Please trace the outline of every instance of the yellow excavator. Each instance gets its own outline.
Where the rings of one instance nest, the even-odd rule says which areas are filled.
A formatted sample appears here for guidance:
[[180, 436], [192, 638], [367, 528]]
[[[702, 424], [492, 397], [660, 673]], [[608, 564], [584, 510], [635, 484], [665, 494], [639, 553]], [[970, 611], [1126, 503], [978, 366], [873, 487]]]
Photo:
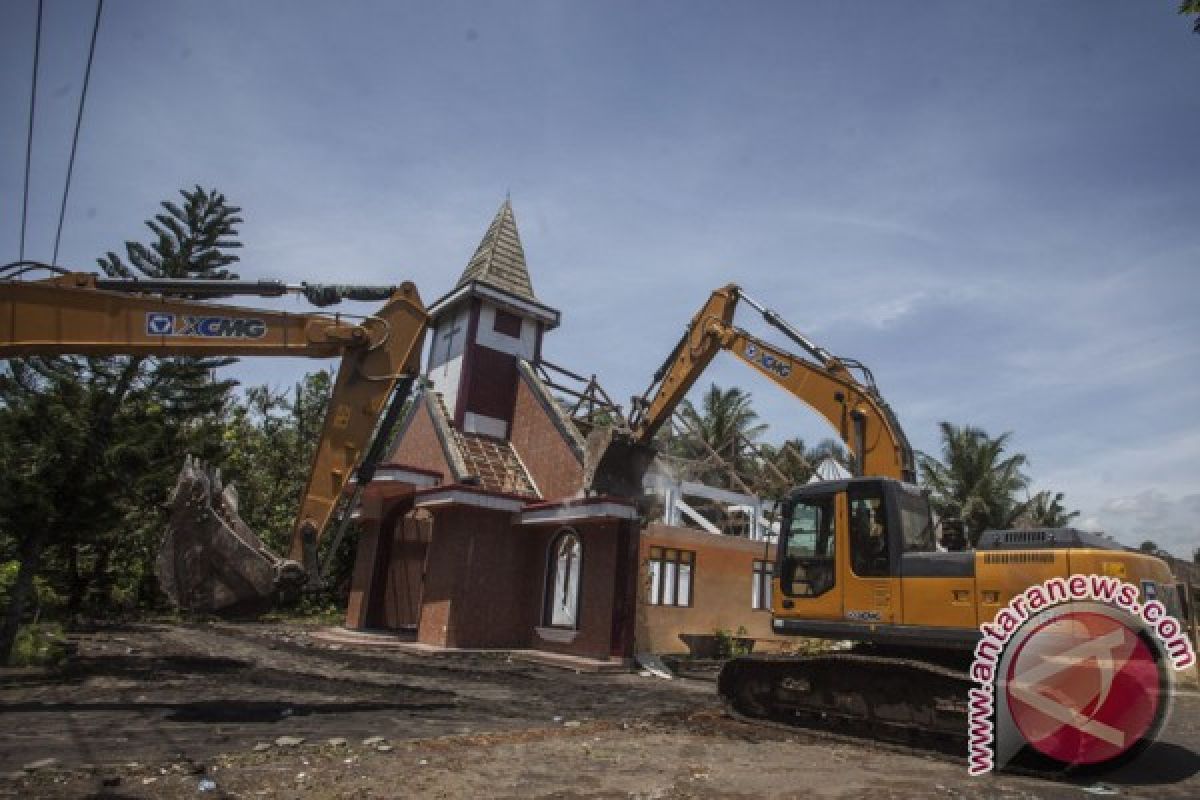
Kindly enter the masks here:
[[[780, 655], [740, 657], [727, 662], [718, 678], [719, 693], [742, 715], [872, 738], [966, 750], [967, 659], [986, 623], [1018, 593], [1049, 578], [1082, 573], [1118, 576], [1174, 609], [1172, 577], [1162, 559], [1125, 550], [1102, 536], [1071, 529], [987, 531], [974, 550], [939, 548], [927, 495], [915, 485], [914, 455], [896, 417], [877, 388], [870, 370], [855, 360], [835, 357], [733, 284], [714, 291], [658, 372], [631, 417], [628, 429], [596, 431], [589, 440], [590, 482], [595, 492], [640, 495], [643, 474], [654, 457], [653, 437], [719, 351], [727, 351], [824, 417], [853, 454], [854, 477], [795, 486], [782, 504], [772, 584], [772, 626], [778, 637], [811, 637], [859, 642], [855, 650], [804, 656]], [[739, 299], [759, 311], [767, 323], [802, 349], [803, 358], [754, 336], [732, 323]]]
[[[187, 458], [170, 499], [170, 522], [156, 561], [160, 585], [175, 604], [191, 611], [239, 613], [262, 609], [280, 597], [318, 583], [317, 544], [353, 476], [357, 494], [370, 482], [392, 427], [397, 420], [419, 368], [427, 315], [416, 288], [408, 282], [392, 287], [336, 286], [274, 282], [114, 278], [29, 263], [0, 280], [0, 358], [61, 355], [178, 357], [183, 356], [292, 356], [342, 359], [291, 537], [289, 559], [273, 554], [240, 518], [235, 488], [222, 485], [218, 472]], [[299, 292], [319, 306], [346, 299], [385, 302], [374, 314], [364, 317], [322, 313], [294, 313], [214, 304], [200, 299], [244, 295], [270, 297]], [[30, 269], [47, 270], [54, 274], [41, 280], [15, 280]], [[339, 540], [350, 515], [346, 513], [335, 537]]]

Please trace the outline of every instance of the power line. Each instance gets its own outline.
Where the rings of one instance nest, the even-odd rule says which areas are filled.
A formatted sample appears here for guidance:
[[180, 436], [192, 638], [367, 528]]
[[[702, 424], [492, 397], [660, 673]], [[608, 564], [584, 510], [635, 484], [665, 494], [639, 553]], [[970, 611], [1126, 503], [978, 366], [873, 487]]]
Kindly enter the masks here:
[[82, 87], [71, 149], [66, 176], [51, 264], [57, 266], [57, 259], [71, 182], [78, 141], [90, 77], [103, 5], [103, 0], [97, 0], [97, 7]]
[[40, 41], [42, 21], [43, 0], [38, 0], [33, 71], [28, 120], [27, 148], [25, 162], [24, 191], [20, 240], [20, 259], [24, 261], [25, 247], [25, 240], [29, 194], [29, 183], [37, 88], [38, 67], [40, 55]]

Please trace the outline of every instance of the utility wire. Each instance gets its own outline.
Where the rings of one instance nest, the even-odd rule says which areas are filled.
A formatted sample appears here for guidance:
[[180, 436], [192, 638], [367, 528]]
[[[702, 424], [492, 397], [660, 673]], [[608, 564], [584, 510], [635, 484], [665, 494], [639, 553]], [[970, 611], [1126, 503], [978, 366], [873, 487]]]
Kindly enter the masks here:
[[38, 0], [37, 14], [35, 34], [35, 44], [32, 81], [28, 122], [27, 147], [25, 162], [24, 191], [20, 240], [20, 259], [24, 261], [26, 228], [29, 196], [29, 183], [37, 88], [38, 69], [40, 54], [40, 43], [42, 20], [43, 0]]
[[103, 6], [103, 0], [97, 0], [96, 12], [82, 87], [71, 149], [66, 176], [51, 264], [57, 266], [57, 259], [71, 182], [78, 141], [94, 56], [98, 32]]

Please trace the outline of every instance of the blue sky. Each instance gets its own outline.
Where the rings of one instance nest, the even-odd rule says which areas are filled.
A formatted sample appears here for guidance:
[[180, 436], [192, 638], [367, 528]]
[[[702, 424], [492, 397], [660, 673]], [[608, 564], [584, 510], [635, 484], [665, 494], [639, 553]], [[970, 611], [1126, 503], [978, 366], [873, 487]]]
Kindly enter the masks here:
[[[595, 372], [618, 398], [640, 392], [691, 314], [715, 286], [737, 281], [829, 349], [869, 364], [918, 449], [936, 452], [939, 419], [1013, 432], [1013, 446], [1029, 455], [1036, 488], [1062, 490], [1087, 524], [1135, 544], [1148, 537], [1182, 555], [1200, 544], [1200, 245], [1195, 226], [1200, 200], [1200, 39], [1170, 1], [997, 4], [934, 3], [141, 2], [122, 0], [106, 7], [59, 262], [90, 270], [97, 256], [145, 233], [141, 222], [182, 185], [217, 186], [244, 209], [242, 276], [374, 283], [412, 279], [431, 300], [453, 285], [506, 191], [511, 191], [537, 295], [565, 316], [545, 345], [548, 357], [578, 371]], [[94, 6], [52, 1], [46, 7], [27, 256], [49, 259]], [[11, 0], [0, 7], [0, 90], [8, 113], [0, 121], [0, 252], [16, 259], [35, 0]], [[726, 358], [709, 377], [749, 389], [775, 437], [829, 435], [812, 415]], [[313, 362], [243, 362], [234, 373], [244, 381], [287, 385]]]

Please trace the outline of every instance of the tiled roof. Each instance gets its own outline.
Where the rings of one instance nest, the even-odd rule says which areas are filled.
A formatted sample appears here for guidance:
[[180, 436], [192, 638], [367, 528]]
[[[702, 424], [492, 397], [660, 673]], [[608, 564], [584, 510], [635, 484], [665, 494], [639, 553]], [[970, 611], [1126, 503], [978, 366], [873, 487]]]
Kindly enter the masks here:
[[437, 410], [440, 414], [450, 436], [443, 445], [453, 448], [457, 452], [447, 454], [447, 459], [456, 471], [463, 469], [463, 474], [454, 475], [456, 481], [469, 476], [478, 477], [480, 488], [538, 499], [539, 494], [512, 446], [508, 441], [473, 433], [463, 433], [449, 425], [449, 415], [440, 393], [431, 393]]
[[456, 288], [474, 281], [492, 286], [520, 298], [536, 302], [510, 200], [506, 198], [462, 275]]
[[530, 497], [538, 496], [529, 477], [509, 442], [478, 434], [458, 433], [456, 437], [469, 471], [480, 479], [480, 484], [484, 489]]

